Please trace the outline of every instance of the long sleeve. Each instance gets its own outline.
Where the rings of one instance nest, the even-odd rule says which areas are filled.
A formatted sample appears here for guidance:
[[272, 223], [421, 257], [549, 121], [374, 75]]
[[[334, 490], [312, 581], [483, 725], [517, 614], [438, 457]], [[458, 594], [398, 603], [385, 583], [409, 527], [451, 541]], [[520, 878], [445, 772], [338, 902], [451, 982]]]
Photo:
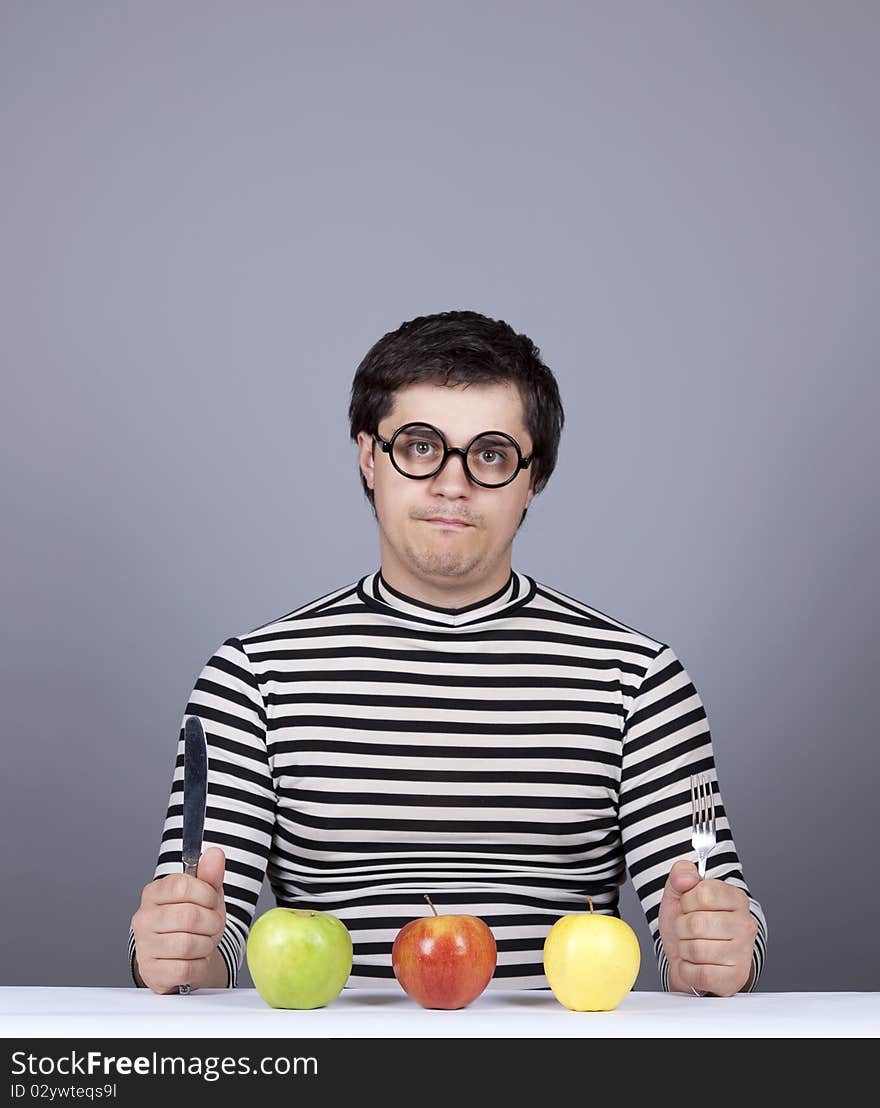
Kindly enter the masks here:
[[[245, 951], [246, 941], [261, 890], [274, 831], [276, 796], [266, 742], [267, 720], [262, 694], [240, 640], [231, 637], [217, 650], [202, 669], [181, 720], [174, 773], [154, 879], [172, 873], [182, 872], [182, 805], [184, 745], [183, 719], [190, 714], [200, 717], [205, 728], [208, 756], [208, 780], [203, 850], [213, 845], [222, 848], [226, 857], [224, 891], [227, 919], [219, 947], [227, 969], [227, 987], [234, 989]], [[128, 942], [129, 970], [134, 981], [135, 938], [130, 926]]]
[[752, 896], [744, 878], [718, 784], [711, 735], [704, 706], [686, 670], [671, 648], [665, 645], [650, 662], [634, 696], [630, 700], [624, 723], [619, 810], [619, 821], [628, 870], [651, 931], [663, 991], [669, 991], [669, 966], [659, 933], [659, 905], [669, 872], [676, 859], [697, 860], [690, 841], [692, 816], [690, 774], [707, 773], [713, 787], [716, 821], [717, 845], [707, 860], [706, 877], [724, 880], [744, 890], [759, 928], [753, 953], [752, 979], [747, 991], [755, 990], [763, 968], [767, 943], [767, 923], [760, 903]]

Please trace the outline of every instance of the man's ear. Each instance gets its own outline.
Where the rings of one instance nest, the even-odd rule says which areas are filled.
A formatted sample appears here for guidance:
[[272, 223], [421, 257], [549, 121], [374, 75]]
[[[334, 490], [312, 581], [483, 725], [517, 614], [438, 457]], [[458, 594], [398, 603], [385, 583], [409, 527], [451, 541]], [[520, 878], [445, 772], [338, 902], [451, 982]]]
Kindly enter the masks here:
[[372, 490], [374, 486], [375, 437], [363, 431], [358, 433], [359, 455], [359, 466], [368, 486]]

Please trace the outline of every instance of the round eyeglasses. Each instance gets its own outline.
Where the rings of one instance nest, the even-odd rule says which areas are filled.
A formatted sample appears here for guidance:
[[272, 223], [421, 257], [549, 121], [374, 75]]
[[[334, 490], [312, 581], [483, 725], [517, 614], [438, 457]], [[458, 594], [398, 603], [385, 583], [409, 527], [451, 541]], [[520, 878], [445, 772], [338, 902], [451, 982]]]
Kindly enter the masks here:
[[451, 454], [461, 455], [466, 472], [473, 482], [486, 488], [498, 488], [510, 483], [522, 469], [528, 468], [535, 454], [524, 459], [516, 441], [504, 432], [488, 431], [476, 435], [465, 448], [449, 447], [442, 432], [428, 423], [412, 422], [399, 427], [388, 442], [377, 433], [373, 436], [384, 452], [389, 454], [393, 466], [404, 476], [417, 480], [430, 478], [440, 472]]

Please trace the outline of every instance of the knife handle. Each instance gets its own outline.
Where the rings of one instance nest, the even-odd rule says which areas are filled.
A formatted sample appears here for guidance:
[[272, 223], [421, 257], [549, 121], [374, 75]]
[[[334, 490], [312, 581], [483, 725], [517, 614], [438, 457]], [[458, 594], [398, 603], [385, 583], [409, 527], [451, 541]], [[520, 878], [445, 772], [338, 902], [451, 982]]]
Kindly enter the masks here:
[[[192, 876], [196, 876], [198, 863], [193, 864], [184, 864], [184, 873]], [[179, 995], [189, 995], [191, 991], [191, 986], [188, 984], [183, 984], [178, 987]]]

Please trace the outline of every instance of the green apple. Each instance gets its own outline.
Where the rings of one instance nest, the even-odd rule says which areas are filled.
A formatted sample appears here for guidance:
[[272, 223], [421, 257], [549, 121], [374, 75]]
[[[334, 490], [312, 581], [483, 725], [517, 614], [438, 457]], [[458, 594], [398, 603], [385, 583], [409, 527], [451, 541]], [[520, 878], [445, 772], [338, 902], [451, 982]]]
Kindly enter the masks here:
[[353, 959], [353, 946], [351, 936], [345, 924], [334, 915], [314, 910], [277, 907], [264, 912], [253, 924], [248, 935], [246, 950], [247, 964], [256, 989], [265, 1002], [274, 1008], [309, 1009], [324, 1006], [337, 997], [350, 977]]
[[546, 937], [543, 952], [545, 974], [557, 1001], [573, 1011], [609, 1011], [615, 1008], [630, 991], [637, 977], [640, 966], [640, 946], [635, 933], [623, 919], [605, 914], [594, 913], [592, 901], [588, 896], [589, 912], [566, 915], [555, 922]]

